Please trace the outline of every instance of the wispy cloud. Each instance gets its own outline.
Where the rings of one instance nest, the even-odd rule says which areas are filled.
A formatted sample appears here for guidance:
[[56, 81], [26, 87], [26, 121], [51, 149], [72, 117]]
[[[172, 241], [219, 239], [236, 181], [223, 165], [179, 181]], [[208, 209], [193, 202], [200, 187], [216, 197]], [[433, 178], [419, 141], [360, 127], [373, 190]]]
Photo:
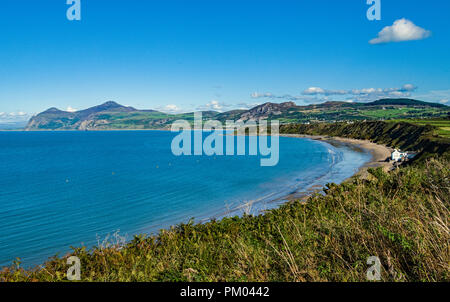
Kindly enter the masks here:
[[410, 41], [415, 40], [420, 40], [425, 39], [431, 36], [431, 31], [427, 30], [415, 25], [412, 21], [403, 18], [395, 21], [392, 26], [387, 26], [379, 32], [377, 37], [369, 41], [370, 44], [378, 44], [394, 42]]
[[302, 92], [303, 95], [321, 95], [319, 94], [326, 95], [343, 95], [347, 94], [347, 91], [343, 90], [329, 90], [318, 87], [309, 87]]
[[312, 97], [313, 94], [307, 95], [297, 95], [299, 96], [289, 94], [277, 95], [272, 93], [266, 92], [268, 93], [261, 93], [255, 92], [250, 95], [254, 99], [259, 99], [264, 98], [273, 100], [294, 101], [294, 102], [298, 101], [306, 103], [317, 103], [326, 100], [326, 98], [322, 98]]
[[154, 109], [156, 110], [165, 113], [171, 114], [175, 114], [185, 112], [180, 107], [174, 104], [170, 104], [163, 106], [159, 106]]
[[395, 88], [365, 88], [361, 89], [341, 90], [330, 90], [318, 87], [311, 87], [306, 89], [301, 93], [304, 95], [325, 95], [329, 96], [334, 95], [361, 95], [378, 94], [403, 93], [408, 93], [416, 90], [418, 88], [414, 85], [410, 84], [406, 84], [401, 87]]
[[0, 123], [20, 122], [28, 121], [31, 116], [32, 115], [22, 111], [18, 111], [16, 112], [12, 112], [8, 113], [4, 112], [0, 112]]
[[402, 98], [411, 97], [411, 93], [415, 91], [418, 88], [414, 85], [410, 84], [406, 84], [399, 88], [375, 88], [355, 89], [351, 90], [348, 94], [356, 97], [360, 101], [370, 101], [381, 98]]
[[255, 99], [263, 98], [275, 100], [299, 101], [305, 103], [317, 103], [335, 100], [330, 97], [335, 96], [345, 97], [344, 101], [353, 101], [366, 102], [376, 100], [382, 98], [395, 98], [410, 97], [412, 92], [413, 92], [418, 88], [414, 85], [410, 84], [406, 84], [401, 87], [393, 88], [368, 88], [344, 90], [343, 89], [335, 90], [326, 89], [321, 87], [310, 87], [302, 91], [301, 95], [297, 96], [288, 94], [280, 95], [276, 95], [270, 92], [262, 93], [255, 92], [251, 94], [251, 97]]
[[448, 90], [432, 90], [426, 93], [424, 93], [416, 95], [416, 97], [422, 100], [442, 103], [440, 104], [450, 105], [450, 89], [446, 89]]
[[209, 102], [205, 104], [201, 105], [192, 104], [185, 106], [181, 106], [173, 104], [162, 106], [155, 107], [155, 110], [166, 113], [170, 114], [174, 114], [187, 113], [197, 111], [212, 111], [223, 112], [235, 109], [249, 109], [255, 107], [261, 103], [247, 103], [243, 102], [239, 103], [227, 103], [214, 99]]
[[66, 110], [68, 112], [75, 112], [78, 110], [76, 109], [75, 109], [70, 106], [68, 106]]
[[232, 108], [236, 108], [237, 105], [233, 104], [229, 104], [218, 100], [213, 100], [203, 105], [197, 106], [195, 109], [199, 111], [216, 111], [221, 112], [232, 109]]

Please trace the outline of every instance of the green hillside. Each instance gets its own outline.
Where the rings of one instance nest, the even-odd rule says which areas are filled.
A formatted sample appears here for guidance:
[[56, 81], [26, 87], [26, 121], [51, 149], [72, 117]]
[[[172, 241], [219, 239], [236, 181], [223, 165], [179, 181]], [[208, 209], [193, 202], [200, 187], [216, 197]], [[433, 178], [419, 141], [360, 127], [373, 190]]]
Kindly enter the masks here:
[[[213, 111], [203, 111], [204, 120], [212, 119], [224, 122], [228, 120], [236, 121], [240, 120], [244, 121], [265, 119], [272, 120], [279, 120], [282, 124], [295, 123], [324, 122], [374, 120], [405, 119], [421, 119], [448, 118], [450, 114], [450, 107], [443, 105], [405, 99], [392, 99], [366, 103], [325, 102], [327, 103], [304, 106], [299, 106], [291, 102], [278, 104], [274, 103], [266, 103], [247, 110], [234, 110], [221, 113]], [[104, 104], [76, 112], [67, 112], [52, 108], [33, 117], [29, 122], [26, 128], [28, 130], [100, 130], [123, 129], [169, 129], [175, 120], [182, 119], [193, 122], [193, 113], [175, 114], [169, 114], [151, 110], [140, 110], [130, 107], [126, 107], [113, 102], [108, 102]]]
[[434, 127], [436, 127], [438, 135], [443, 137], [450, 138], [450, 118], [446, 119], [421, 119], [399, 120], [392, 120], [392, 122], [407, 122], [418, 125], [430, 125]]

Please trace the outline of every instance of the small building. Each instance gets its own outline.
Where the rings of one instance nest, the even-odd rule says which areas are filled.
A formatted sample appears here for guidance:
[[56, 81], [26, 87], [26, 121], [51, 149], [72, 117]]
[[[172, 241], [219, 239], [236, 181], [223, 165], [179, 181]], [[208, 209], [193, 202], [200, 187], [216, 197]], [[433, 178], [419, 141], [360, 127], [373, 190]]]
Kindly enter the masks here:
[[391, 156], [391, 160], [394, 161], [398, 162], [409, 158], [407, 152], [400, 152], [400, 151], [396, 149], [392, 152]]

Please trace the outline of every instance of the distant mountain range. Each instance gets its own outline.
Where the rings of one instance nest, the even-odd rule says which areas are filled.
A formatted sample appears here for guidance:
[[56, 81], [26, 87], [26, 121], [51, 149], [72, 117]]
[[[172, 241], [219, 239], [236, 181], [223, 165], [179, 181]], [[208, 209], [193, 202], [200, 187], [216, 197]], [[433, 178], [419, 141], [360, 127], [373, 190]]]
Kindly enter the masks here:
[[[219, 120], [223, 122], [227, 120], [240, 121], [267, 119], [276, 119], [283, 123], [327, 122], [349, 120], [372, 120], [406, 118], [421, 118], [448, 117], [450, 113], [450, 107], [442, 104], [432, 103], [409, 99], [383, 99], [368, 103], [330, 102], [304, 106], [299, 106], [292, 102], [280, 103], [266, 103], [247, 110], [234, 110], [222, 113], [214, 111], [203, 111], [203, 118]], [[51, 108], [31, 118], [27, 125], [25, 130], [101, 130], [124, 129], [168, 129], [173, 121], [180, 119], [193, 121], [194, 113], [168, 114], [153, 110], [139, 110], [132, 107], [123, 106], [113, 101], [109, 101], [101, 105], [74, 112], [63, 111], [56, 108]]]

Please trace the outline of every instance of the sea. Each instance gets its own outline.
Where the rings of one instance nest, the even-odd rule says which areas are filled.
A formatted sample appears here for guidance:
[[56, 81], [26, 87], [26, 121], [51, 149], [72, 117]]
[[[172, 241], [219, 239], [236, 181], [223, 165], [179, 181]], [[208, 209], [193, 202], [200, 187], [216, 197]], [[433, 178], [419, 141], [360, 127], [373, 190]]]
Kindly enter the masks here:
[[304, 193], [328, 183], [340, 183], [357, 172], [359, 168], [371, 159], [370, 153], [344, 145], [338, 146], [305, 138], [279, 137], [279, 163], [274, 166], [260, 166], [262, 155], [206, 156], [174, 156], [170, 144], [177, 133], [166, 131], [53, 131], [37, 132], [4, 131], [0, 133], [0, 267], [12, 265], [13, 261], [19, 261], [22, 267], [31, 267], [41, 264], [54, 255], [64, 256], [74, 247], [104, 245], [111, 241], [127, 242], [139, 234], [155, 235], [162, 229], [188, 222], [203, 223], [213, 219], [246, 214], [259, 215], [287, 201], [286, 196]]

